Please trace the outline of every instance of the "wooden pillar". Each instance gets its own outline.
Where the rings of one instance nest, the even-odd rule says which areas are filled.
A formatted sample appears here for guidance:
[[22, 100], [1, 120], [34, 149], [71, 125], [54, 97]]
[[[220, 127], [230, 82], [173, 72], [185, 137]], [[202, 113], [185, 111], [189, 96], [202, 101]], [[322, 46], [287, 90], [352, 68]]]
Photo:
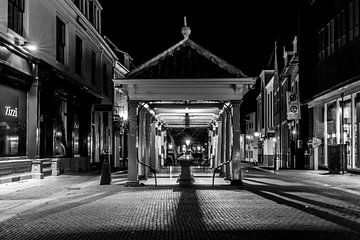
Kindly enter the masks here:
[[233, 113], [233, 138], [232, 167], [232, 175], [231, 184], [234, 185], [241, 185], [242, 183], [241, 161], [240, 152], [240, 136], [241, 132], [240, 123], [240, 101], [232, 101]]
[[[229, 161], [231, 158], [231, 121], [231, 113], [226, 111], [226, 144], [225, 148], [226, 152], [225, 155], [225, 161]], [[231, 178], [230, 166], [229, 164], [225, 166], [225, 179], [226, 179], [230, 180]]]
[[216, 159], [214, 167], [216, 167], [221, 163], [222, 155], [222, 130], [223, 132], [222, 125], [222, 121], [219, 121], [218, 123], [217, 140], [217, 150]]
[[[150, 130], [151, 123], [151, 119], [152, 115], [148, 113], [146, 113], [144, 121], [145, 121], [145, 136], [144, 155], [144, 160], [146, 164], [150, 165], [150, 138], [151, 128]], [[151, 175], [151, 171], [150, 168], [146, 167], [145, 168], [145, 176], [147, 177]]]
[[156, 127], [157, 123], [155, 122], [154, 122], [150, 124], [150, 145], [149, 143], [150, 149], [150, 164], [155, 170], [158, 166], [156, 164], [156, 146]]
[[[146, 110], [145, 108], [141, 108], [139, 112], [139, 117], [138, 125], [139, 123], [138, 129], [139, 127], [138, 146], [138, 155], [139, 159], [141, 162], [145, 162], [145, 148], [146, 142], [145, 144], [146, 134]], [[145, 166], [140, 164], [139, 163], [138, 170], [138, 175], [141, 176], [145, 176]]]
[[129, 101], [129, 122], [128, 143], [128, 180], [125, 186], [139, 186], [138, 175], [137, 151], [136, 146], [137, 124], [137, 105], [138, 105], [137, 101]]
[[[224, 114], [220, 117], [222, 117], [222, 125], [221, 142], [221, 163], [223, 163], [227, 161], [226, 158], [226, 146], [227, 142], [226, 139], [227, 127], [227, 123], [226, 114]], [[220, 177], [224, 177], [225, 175], [225, 171], [224, 166], [221, 170], [220, 175]]]
[[218, 124], [215, 130], [215, 134], [214, 138], [213, 149], [214, 158], [213, 159], [212, 168], [216, 167], [218, 164], [218, 159], [217, 161], [219, 154], [219, 142], [218, 144], [219, 140], [219, 124]]

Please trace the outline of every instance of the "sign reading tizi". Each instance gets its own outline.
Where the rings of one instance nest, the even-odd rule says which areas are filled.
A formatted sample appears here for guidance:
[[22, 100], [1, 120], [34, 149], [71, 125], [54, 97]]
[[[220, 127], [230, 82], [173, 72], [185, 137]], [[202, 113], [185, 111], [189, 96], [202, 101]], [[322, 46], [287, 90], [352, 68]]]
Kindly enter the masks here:
[[17, 108], [12, 108], [9, 106], [5, 106], [5, 115], [8, 116], [12, 117], [16, 117], [18, 116], [18, 112]]

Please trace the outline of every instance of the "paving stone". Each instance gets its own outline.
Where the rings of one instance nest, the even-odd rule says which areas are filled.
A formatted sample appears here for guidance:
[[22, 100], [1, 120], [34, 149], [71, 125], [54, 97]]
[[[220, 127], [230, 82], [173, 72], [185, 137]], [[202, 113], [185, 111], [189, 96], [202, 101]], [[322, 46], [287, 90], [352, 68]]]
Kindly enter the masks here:
[[[310, 239], [360, 239], [360, 207], [358, 195], [301, 180], [298, 176], [284, 176], [249, 168], [242, 187], [233, 187], [222, 183], [213, 187], [207, 184], [200, 184], [189, 187], [181, 187], [174, 185], [172, 179], [168, 185], [162, 178], [162, 185], [156, 187], [152, 185], [135, 188], [127, 188], [121, 185], [98, 186], [96, 177], [69, 179], [64, 178], [60, 186], [53, 186], [56, 191], [47, 184], [33, 187], [1, 196], [2, 203], [7, 200], [17, 204], [16, 199], [43, 199], [45, 195], [49, 201], [19, 214], [5, 221], [0, 222], [0, 239], [211, 239]], [[37, 193], [41, 195], [35, 198]]]

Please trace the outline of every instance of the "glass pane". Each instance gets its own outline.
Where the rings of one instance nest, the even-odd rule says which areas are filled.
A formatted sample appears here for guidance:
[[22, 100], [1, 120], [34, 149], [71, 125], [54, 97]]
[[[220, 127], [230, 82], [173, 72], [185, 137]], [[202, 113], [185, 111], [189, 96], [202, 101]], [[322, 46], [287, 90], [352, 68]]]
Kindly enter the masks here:
[[26, 93], [0, 84], [0, 157], [17, 156], [26, 156]]
[[321, 140], [322, 144], [318, 147], [318, 161], [320, 165], [325, 165], [324, 156], [323, 146], [324, 140], [324, 126], [325, 128], [324, 119], [324, 106], [316, 106], [318, 107], [314, 107], [314, 112], [313, 117], [314, 115], [314, 137]]
[[355, 135], [355, 166], [356, 168], [360, 168], [360, 156], [359, 152], [360, 148], [360, 142], [359, 144], [360, 138], [360, 130], [359, 132], [360, 124], [360, 93], [358, 93], [355, 100], [355, 104], [356, 112], [354, 121], [355, 123], [355, 129], [354, 127]]
[[74, 118], [73, 135], [73, 153], [75, 157], [80, 156], [79, 153], [79, 146], [80, 142], [79, 137], [79, 131], [80, 125], [79, 114], [75, 113], [74, 114]]
[[337, 144], [336, 131], [336, 102], [334, 102], [329, 104], [328, 103], [327, 114], [327, 144], [329, 145], [333, 145]]
[[343, 125], [343, 133], [344, 143], [348, 146], [346, 147], [347, 151], [347, 163], [350, 164], [351, 162], [351, 154], [352, 140], [351, 136], [352, 136], [351, 130], [352, 131], [351, 112], [351, 99], [347, 100], [344, 103], [343, 110], [344, 108], [343, 117], [344, 120]]
[[66, 156], [66, 145], [67, 139], [66, 132], [66, 102], [61, 99], [57, 98], [55, 99], [54, 114], [54, 154], [57, 156]]

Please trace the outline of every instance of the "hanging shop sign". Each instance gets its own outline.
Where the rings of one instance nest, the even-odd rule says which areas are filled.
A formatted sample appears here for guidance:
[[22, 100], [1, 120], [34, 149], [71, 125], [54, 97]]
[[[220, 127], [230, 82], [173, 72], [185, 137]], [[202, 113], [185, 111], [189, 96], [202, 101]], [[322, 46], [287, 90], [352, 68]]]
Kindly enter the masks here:
[[322, 143], [322, 140], [317, 138], [313, 137], [312, 142], [312, 147], [315, 148], [319, 147]]
[[293, 120], [300, 119], [300, 106], [298, 96], [299, 95], [295, 92], [286, 92], [287, 113], [287, 119], [289, 120]]

